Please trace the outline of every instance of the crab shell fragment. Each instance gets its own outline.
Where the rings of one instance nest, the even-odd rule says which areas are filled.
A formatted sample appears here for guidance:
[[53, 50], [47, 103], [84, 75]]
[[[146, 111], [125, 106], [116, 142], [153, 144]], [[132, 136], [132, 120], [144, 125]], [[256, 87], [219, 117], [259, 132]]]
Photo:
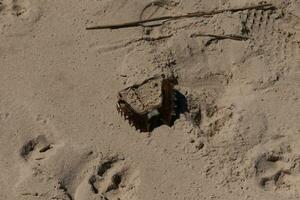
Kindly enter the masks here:
[[117, 111], [121, 113], [130, 124], [142, 132], [149, 132], [159, 125], [165, 124], [171, 127], [174, 113], [174, 82], [172, 78], [167, 78], [163, 75], [150, 78], [146, 80], [140, 84], [136, 84], [132, 86], [128, 87], [118, 93]]

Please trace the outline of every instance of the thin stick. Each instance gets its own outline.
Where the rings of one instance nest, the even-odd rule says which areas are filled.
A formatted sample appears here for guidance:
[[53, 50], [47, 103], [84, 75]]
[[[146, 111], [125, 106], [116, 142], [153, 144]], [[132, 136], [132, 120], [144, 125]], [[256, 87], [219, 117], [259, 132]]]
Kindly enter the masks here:
[[226, 12], [237, 12], [245, 10], [256, 9], [264, 10], [273, 9], [277, 9], [271, 4], [261, 4], [263, 5], [258, 5], [250, 6], [239, 8], [235, 8], [227, 9], [217, 10], [209, 12], [198, 12], [172, 16], [165, 16], [148, 19], [135, 21], [118, 24], [108, 25], [104, 25], [91, 27], [87, 27], [86, 30], [105, 29], [115, 29], [132, 27], [141, 26], [145, 23], [158, 21], [167, 20], [175, 20], [183, 18], [191, 18], [196, 17], [209, 16], [218, 14]]
[[212, 37], [216, 39], [229, 39], [241, 41], [250, 39], [249, 37], [238, 35], [228, 34], [230, 35], [218, 35], [210, 34], [194, 33], [196, 34], [192, 34], [191, 37]]

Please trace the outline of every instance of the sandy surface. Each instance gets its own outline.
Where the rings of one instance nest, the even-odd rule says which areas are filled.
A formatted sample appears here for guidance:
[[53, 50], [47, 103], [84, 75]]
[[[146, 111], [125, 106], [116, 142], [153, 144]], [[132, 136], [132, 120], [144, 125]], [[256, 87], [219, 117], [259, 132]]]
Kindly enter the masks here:
[[[276, 4], [277, 10], [251, 10], [232, 13], [227, 12], [209, 17], [183, 19], [166, 22], [159, 26], [153, 27], [87, 31], [86, 26], [115, 23], [166, 15], [175, 15], [199, 11], [240, 7], [260, 3], [255, 0], [162, 0], [149, 7], [150, 0], [0, 0], [0, 200], [94, 200], [98, 199], [119, 200], [193, 200], [267, 200], [300, 200], [300, 0], [267, 1]], [[160, 73], [173, 73], [178, 79], [177, 89], [187, 101], [188, 112], [181, 114], [172, 127], [164, 125], [157, 128], [150, 134], [138, 132], [121, 117], [116, 108], [117, 93], [124, 88]], [[247, 36], [249, 40], [239, 41], [228, 39], [214, 41], [212, 37], [194, 36], [199, 33], [221, 35], [233, 34]]]

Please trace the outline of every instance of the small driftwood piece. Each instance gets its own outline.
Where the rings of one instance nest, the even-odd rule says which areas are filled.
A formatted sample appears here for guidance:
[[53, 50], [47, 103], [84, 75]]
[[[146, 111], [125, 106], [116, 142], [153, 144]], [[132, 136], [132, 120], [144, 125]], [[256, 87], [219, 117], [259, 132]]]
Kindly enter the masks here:
[[146, 23], [158, 21], [167, 20], [175, 20], [185, 18], [201, 17], [210, 16], [226, 12], [237, 12], [247, 10], [255, 9], [259, 10], [263, 10], [276, 9], [272, 4], [262, 4], [260, 5], [256, 5], [238, 8], [234, 8], [218, 10], [213, 11], [209, 12], [197, 12], [179, 15], [165, 16], [147, 19], [129, 22], [118, 24], [108, 25], [104, 25], [89, 27], [86, 28], [86, 30], [105, 29], [116, 29], [133, 27], [142, 26]]

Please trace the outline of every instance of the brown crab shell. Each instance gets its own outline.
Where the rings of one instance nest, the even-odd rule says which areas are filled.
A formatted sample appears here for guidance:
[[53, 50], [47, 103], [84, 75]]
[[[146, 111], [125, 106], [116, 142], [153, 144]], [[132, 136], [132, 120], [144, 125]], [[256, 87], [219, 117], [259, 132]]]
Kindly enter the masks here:
[[134, 127], [142, 132], [150, 132], [154, 124], [152, 114], [157, 112], [159, 116], [155, 116], [161, 123], [170, 126], [172, 125], [172, 121], [174, 110], [174, 81], [162, 75], [163, 76], [157, 76], [147, 79], [140, 84], [136, 84], [132, 86], [128, 87], [123, 90], [119, 92], [118, 96], [117, 109], [129, 122]]

